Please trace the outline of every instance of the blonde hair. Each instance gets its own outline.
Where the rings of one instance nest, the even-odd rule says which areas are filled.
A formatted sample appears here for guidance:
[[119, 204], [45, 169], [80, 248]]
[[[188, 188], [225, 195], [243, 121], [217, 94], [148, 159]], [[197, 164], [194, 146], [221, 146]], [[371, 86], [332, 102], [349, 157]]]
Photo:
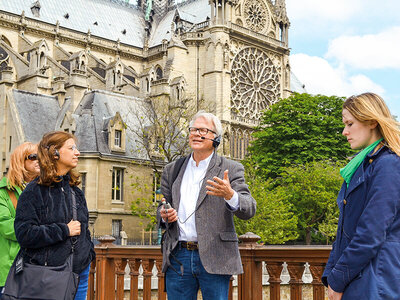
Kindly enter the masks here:
[[364, 93], [356, 96], [352, 96], [345, 100], [343, 105], [343, 109], [347, 109], [359, 122], [366, 123], [374, 121], [378, 123], [377, 127], [385, 142], [388, 147], [400, 157], [400, 131], [399, 127], [400, 123], [394, 119], [383, 99], [379, 96], [373, 93]]
[[36, 153], [38, 148], [37, 144], [34, 144], [30, 142], [25, 142], [14, 149], [10, 157], [10, 165], [6, 176], [7, 180], [7, 188], [12, 190], [16, 186], [23, 188], [25, 179], [29, 177], [29, 171], [25, 169], [25, 161], [30, 154]]

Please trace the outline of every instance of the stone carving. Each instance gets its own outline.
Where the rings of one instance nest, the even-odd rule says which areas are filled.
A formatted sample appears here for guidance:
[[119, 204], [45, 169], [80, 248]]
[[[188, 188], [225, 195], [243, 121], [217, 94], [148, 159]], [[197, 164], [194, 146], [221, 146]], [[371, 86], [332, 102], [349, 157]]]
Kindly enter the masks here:
[[231, 71], [231, 84], [232, 94], [231, 102], [233, 119], [240, 122], [254, 125], [258, 123], [261, 115], [262, 110], [266, 109], [270, 105], [278, 101], [280, 94], [280, 79], [279, 74], [271, 58], [264, 52], [256, 48], [245, 48], [236, 55], [233, 61]]
[[261, 32], [268, 28], [269, 18], [268, 9], [263, 1], [255, 0], [246, 0], [243, 7], [244, 15], [247, 28], [248, 26], [252, 30], [256, 32]]
[[0, 49], [0, 63], [7, 60], [8, 56], [7, 50], [6, 52], [1, 46]]
[[[6, 70], [8, 67], [8, 59], [9, 57], [7, 52], [1, 47], [0, 48], [0, 73], [2, 70]], [[1, 73], [0, 75], [0, 80], [1, 78]]]

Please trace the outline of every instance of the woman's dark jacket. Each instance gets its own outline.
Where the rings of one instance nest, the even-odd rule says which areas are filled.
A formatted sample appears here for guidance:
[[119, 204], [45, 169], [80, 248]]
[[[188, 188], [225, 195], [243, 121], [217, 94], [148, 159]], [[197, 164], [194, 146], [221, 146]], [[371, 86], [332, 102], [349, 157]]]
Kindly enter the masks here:
[[72, 219], [72, 204], [71, 189], [73, 188], [76, 196], [77, 214], [77, 218], [81, 225], [81, 234], [77, 237], [77, 241], [74, 247], [73, 266], [74, 273], [81, 273], [90, 263], [95, 257], [94, 247], [92, 243], [88, 226], [88, 211], [85, 198], [83, 192], [77, 187], [71, 187], [69, 184], [69, 175], [64, 175], [61, 182], [54, 183], [50, 186], [39, 185], [36, 179], [27, 186], [19, 198], [14, 225], [16, 237], [23, 251], [24, 260], [41, 265], [57, 266], [64, 264], [72, 250], [72, 240], [69, 236], [69, 230], [67, 225]]
[[354, 174], [348, 186], [344, 183], [337, 198], [340, 214], [336, 240], [334, 244], [322, 278], [325, 285], [329, 284], [334, 291], [343, 293], [342, 300], [365, 299], [373, 299], [400, 300], [400, 157], [391, 151], [386, 146], [379, 149], [376, 153], [368, 155]]

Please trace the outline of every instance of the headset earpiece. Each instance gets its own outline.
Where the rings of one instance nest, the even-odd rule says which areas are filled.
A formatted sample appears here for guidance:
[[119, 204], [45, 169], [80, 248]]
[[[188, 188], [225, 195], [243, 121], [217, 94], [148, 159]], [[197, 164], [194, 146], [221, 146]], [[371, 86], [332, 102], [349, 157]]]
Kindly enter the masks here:
[[56, 160], [58, 160], [60, 158], [60, 154], [58, 150], [56, 149], [55, 148], [54, 155]]
[[213, 147], [216, 148], [220, 145], [221, 140], [221, 136], [218, 136], [214, 138], [213, 141]]

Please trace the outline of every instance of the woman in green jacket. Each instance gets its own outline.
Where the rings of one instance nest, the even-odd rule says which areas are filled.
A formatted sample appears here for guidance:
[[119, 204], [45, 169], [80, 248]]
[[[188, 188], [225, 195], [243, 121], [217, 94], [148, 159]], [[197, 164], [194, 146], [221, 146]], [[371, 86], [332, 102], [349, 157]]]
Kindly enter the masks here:
[[7, 174], [0, 182], [0, 299], [2, 294], [9, 270], [19, 250], [19, 246], [14, 232], [15, 208], [20, 194], [27, 184], [39, 175], [40, 170], [37, 158], [37, 144], [26, 142], [16, 148], [11, 155], [9, 168]]

